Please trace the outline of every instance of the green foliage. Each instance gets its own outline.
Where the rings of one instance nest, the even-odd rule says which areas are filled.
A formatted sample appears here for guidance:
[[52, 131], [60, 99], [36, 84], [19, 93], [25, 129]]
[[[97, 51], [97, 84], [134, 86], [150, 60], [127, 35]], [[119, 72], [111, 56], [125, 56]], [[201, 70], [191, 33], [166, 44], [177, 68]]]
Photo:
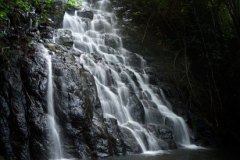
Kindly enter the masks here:
[[30, 5], [29, 1], [23, 0], [13, 0], [9, 1], [5, 0], [0, 0], [0, 21], [5, 20], [7, 19], [9, 14], [11, 14], [11, 11], [17, 8], [23, 10], [25, 12], [29, 11], [30, 7]]
[[150, 18], [150, 22], [148, 28], [154, 32], [158, 35], [161, 35], [161, 38], [166, 37], [165, 41], [172, 41], [173, 46], [182, 46], [182, 39], [189, 39], [189, 43], [195, 41], [196, 43], [200, 42], [201, 44], [203, 38], [210, 41], [222, 41], [218, 38], [224, 37], [228, 39], [238, 36], [240, 39], [240, 0], [175, 0], [136, 0], [132, 2], [132, 7], [131, 9], [133, 18], [135, 22], [140, 23], [145, 22], [144, 27]]
[[73, 6], [77, 5], [74, 3], [76, 3], [75, 0], [68, 0], [68, 3]]
[[[82, 4], [82, 0], [68, 0], [67, 7], [70, 7], [76, 8]], [[68, 5], [69, 5], [70, 6], [68, 6]]]
[[15, 3], [15, 7], [17, 7], [22, 8], [25, 12], [29, 11], [30, 7], [30, 3], [26, 1], [20, 0], [16, 0]]
[[4, 20], [4, 18], [5, 20], [7, 16], [6, 12], [5, 12], [1, 10], [0, 13], [0, 21]]
[[[28, 12], [31, 6], [35, 7], [36, 8], [41, 8], [43, 14], [46, 14], [46, 11], [43, 11], [45, 7], [50, 8], [53, 4], [54, 0], [0, 0], [0, 21], [6, 20], [7, 19], [9, 14], [11, 14], [14, 9], [20, 9], [24, 12]], [[80, 0], [69, 0], [67, 1], [68, 7], [72, 7], [76, 8], [82, 4], [82, 1]]]

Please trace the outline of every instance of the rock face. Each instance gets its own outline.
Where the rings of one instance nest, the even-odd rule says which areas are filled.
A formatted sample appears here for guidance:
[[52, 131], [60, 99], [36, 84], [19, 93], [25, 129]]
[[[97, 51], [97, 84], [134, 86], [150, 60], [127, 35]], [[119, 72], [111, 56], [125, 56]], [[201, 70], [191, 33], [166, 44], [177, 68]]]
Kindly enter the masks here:
[[[18, 159], [30, 159], [29, 144], [29, 136], [30, 136], [28, 128], [28, 121], [26, 120], [27, 110], [28, 112], [27, 99], [26, 95], [24, 92], [25, 88], [22, 79], [20, 65], [19, 60], [23, 53], [19, 51], [14, 50], [9, 53], [13, 59], [10, 61], [11, 65], [9, 66], [7, 70], [2, 67], [5, 67], [1, 65], [0, 74], [1, 72], [0, 83], [0, 105], [1, 103], [0, 112], [0, 135], [1, 149], [5, 155], [9, 159], [16, 159], [18, 156]], [[38, 122], [42, 120], [39, 116]], [[40, 124], [44, 126], [44, 122]]]
[[60, 29], [59, 29], [57, 33], [57, 37], [55, 38], [57, 43], [66, 47], [71, 48], [73, 44], [73, 40], [72, 33], [70, 30]]
[[[33, 57], [26, 57], [21, 51], [9, 51], [10, 58], [10, 64], [6, 70], [3, 65], [1, 68], [1, 86], [0, 97], [1, 109], [0, 124], [1, 146], [7, 159], [48, 159], [48, 147], [50, 142], [48, 139], [49, 129], [47, 123], [47, 106], [46, 108], [47, 76], [46, 61], [40, 53], [36, 52]], [[54, 91], [55, 110], [58, 118], [57, 120], [61, 127], [61, 134], [67, 144], [66, 153], [72, 156], [80, 157], [91, 156], [90, 150], [93, 150], [94, 145], [91, 139], [94, 128], [92, 126], [92, 117], [96, 118], [100, 122], [104, 122], [101, 113], [101, 108], [93, 78], [88, 72], [74, 64], [74, 59], [73, 55], [68, 55], [69, 59], [63, 57], [66, 55], [58, 53], [60, 55], [53, 56], [54, 87], [55, 93]], [[87, 152], [89, 155], [83, 153]]]

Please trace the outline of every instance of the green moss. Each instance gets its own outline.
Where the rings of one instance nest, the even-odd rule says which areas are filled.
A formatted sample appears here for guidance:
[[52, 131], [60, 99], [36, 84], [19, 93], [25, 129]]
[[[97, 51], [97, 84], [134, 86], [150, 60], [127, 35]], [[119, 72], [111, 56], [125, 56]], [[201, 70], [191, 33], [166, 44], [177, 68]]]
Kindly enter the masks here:
[[76, 8], [82, 4], [82, 0], [68, 0], [68, 4], [72, 7]]
[[[47, 19], [44, 17], [48, 17], [49, 16], [48, 12], [51, 8], [54, 3], [54, 0], [44, 0], [46, 1], [38, 0], [12, 0], [10, 1], [0, 0], [0, 22], [9, 18], [8, 15], [11, 15], [13, 10], [18, 9], [22, 10], [24, 12], [28, 12], [32, 6], [33, 7], [34, 7], [41, 12], [41, 13], [44, 18], [42, 19]], [[68, 0], [66, 4], [67, 6], [73, 8], [71, 7], [76, 8], [82, 4], [82, 0]]]
[[48, 44], [47, 47], [50, 51], [55, 51], [56, 50], [56, 46], [53, 44]]
[[[24, 12], [28, 12], [30, 8], [31, 4], [29, 1], [23, 0], [12, 0], [10, 1], [0, 0], [0, 21], [5, 20], [9, 17], [7, 16], [12, 13], [12, 10], [16, 9], [20, 9], [24, 11]], [[34, 0], [36, 1], [38, 0]]]

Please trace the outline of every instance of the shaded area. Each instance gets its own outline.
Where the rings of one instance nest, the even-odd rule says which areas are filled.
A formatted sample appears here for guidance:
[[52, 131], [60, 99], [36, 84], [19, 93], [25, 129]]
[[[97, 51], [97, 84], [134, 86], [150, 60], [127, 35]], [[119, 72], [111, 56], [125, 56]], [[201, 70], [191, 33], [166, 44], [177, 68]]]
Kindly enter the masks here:
[[166, 153], [157, 155], [133, 155], [118, 157], [112, 157], [107, 160], [110, 160], [151, 160], [227, 160], [235, 157], [233, 156], [235, 155], [228, 153], [224, 153], [218, 150], [183, 150], [179, 149], [181, 150], [170, 151]]
[[113, 1], [119, 16], [122, 21], [122, 25], [125, 29], [122, 33], [124, 36], [124, 44], [133, 51], [137, 52], [143, 55], [147, 60], [156, 70], [152, 74], [151, 83], [162, 85], [165, 93], [167, 97], [171, 102], [175, 111], [186, 119], [194, 134], [192, 138], [197, 143], [210, 146], [226, 147], [233, 148], [238, 146], [240, 131], [237, 126], [239, 121], [240, 113], [239, 105], [240, 89], [238, 84], [239, 80], [239, 70], [240, 66], [239, 57], [240, 45], [239, 36], [239, 0], [234, 1], [230, 0], [205, 0], [201, 1], [195, 0], [167, 0], [163, 1], [151, 0], [147, 1], [143, 0], [130, 1], [122, 0], [121, 1], [111, 0]]

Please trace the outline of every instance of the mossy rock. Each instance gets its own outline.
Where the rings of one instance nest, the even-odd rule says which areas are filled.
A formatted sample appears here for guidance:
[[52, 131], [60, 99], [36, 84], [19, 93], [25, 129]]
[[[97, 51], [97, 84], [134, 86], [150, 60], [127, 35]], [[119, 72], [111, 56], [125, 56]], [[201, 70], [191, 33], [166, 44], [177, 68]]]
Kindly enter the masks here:
[[51, 51], [56, 51], [57, 49], [56, 45], [51, 43], [49, 43], [49, 45], [48, 43], [46, 47]]

